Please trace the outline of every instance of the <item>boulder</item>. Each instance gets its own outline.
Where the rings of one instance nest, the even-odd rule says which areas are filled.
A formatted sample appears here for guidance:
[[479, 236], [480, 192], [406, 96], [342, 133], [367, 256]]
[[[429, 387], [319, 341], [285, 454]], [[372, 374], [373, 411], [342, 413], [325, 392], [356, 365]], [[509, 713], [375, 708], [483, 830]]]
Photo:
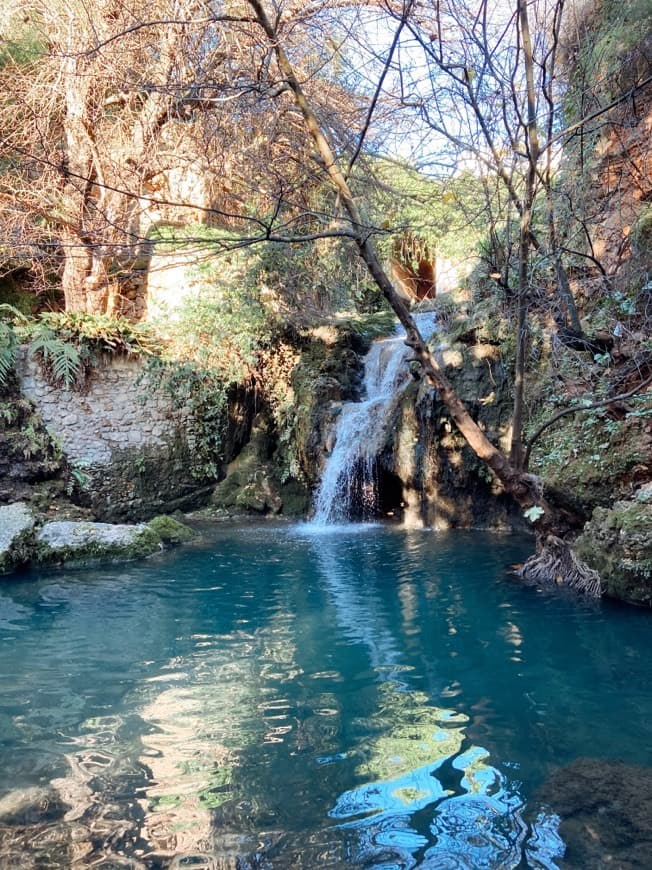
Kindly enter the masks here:
[[167, 515], [160, 515], [149, 521], [148, 525], [150, 529], [156, 533], [164, 545], [169, 546], [174, 546], [189, 542], [199, 535], [196, 531], [175, 519]]
[[559, 832], [566, 845], [563, 866], [568, 868], [609, 867], [631, 870], [652, 866], [652, 771], [648, 768], [605, 759], [580, 758], [553, 773], [541, 789], [540, 797], [560, 818]]
[[35, 520], [29, 506], [21, 501], [10, 505], [0, 506], [0, 574], [8, 573], [24, 565], [29, 559], [29, 554], [33, 537]]
[[639, 605], [652, 606], [652, 488], [652, 483], [639, 489], [633, 499], [617, 501], [611, 508], [597, 508], [574, 545], [575, 554], [600, 575], [603, 594]]
[[66, 521], [58, 521], [45, 524], [36, 535], [35, 561], [42, 565], [60, 564], [73, 565], [83, 565], [106, 561], [126, 561], [145, 557], [161, 549], [163, 545], [160, 536], [146, 524], [132, 525]]

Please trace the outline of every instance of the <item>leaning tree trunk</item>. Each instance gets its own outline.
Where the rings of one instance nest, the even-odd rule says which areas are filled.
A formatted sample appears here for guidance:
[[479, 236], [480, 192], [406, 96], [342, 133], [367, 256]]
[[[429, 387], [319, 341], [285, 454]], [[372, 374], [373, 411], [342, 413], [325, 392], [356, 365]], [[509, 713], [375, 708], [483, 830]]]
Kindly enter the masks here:
[[[405, 303], [393, 285], [380, 261], [370, 238], [369, 229], [364, 224], [350, 188], [316, 115], [299, 82], [293, 67], [282, 45], [276, 28], [270, 21], [260, 0], [247, 0], [265, 33], [276, 56], [280, 71], [292, 93], [305, 125], [350, 221], [352, 232], [360, 255], [374, 281], [396, 314], [407, 333], [406, 343], [412, 348], [428, 382], [435, 388], [459, 430], [473, 451], [492, 470], [508, 494], [512, 496], [522, 509], [530, 511], [537, 531], [539, 564], [537, 579], [543, 579], [548, 558], [545, 541], [552, 535], [559, 541], [569, 528], [568, 516], [556, 510], [544, 497], [540, 480], [513, 465], [505, 455], [494, 446], [471, 416], [421, 335]], [[557, 581], [558, 558], [548, 573], [548, 580]], [[528, 568], [523, 566], [524, 576], [528, 576]]]

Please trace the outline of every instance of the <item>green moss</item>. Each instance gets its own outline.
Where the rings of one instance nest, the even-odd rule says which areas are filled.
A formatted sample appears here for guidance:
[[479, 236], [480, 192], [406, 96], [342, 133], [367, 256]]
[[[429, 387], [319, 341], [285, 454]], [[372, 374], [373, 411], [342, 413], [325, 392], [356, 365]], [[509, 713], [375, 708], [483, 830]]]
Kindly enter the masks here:
[[610, 509], [598, 508], [594, 511], [592, 519], [574, 545], [575, 553], [600, 575], [604, 594], [629, 602], [652, 607], [652, 536], [650, 532], [652, 525], [652, 503], [635, 500], [618, 502]]
[[35, 547], [35, 538], [34, 529], [31, 528], [24, 531], [14, 539], [10, 547], [7, 551], [0, 553], [0, 575], [12, 573], [28, 565], [31, 560]]
[[280, 496], [282, 503], [282, 512], [285, 516], [296, 517], [305, 516], [310, 508], [310, 494], [308, 489], [298, 481], [289, 479], [286, 483], [280, 486]]
[[646, 462], [646, 447], [645, 420], [641, 417], [632, 416], [623, 420], [614, 420], [604, 412], [583, 413], [579, 411], [574, 415], [568, 415], [551, 427], [537, 443], [530, 466], [531, 470], [543, 477], [547, 491], [556, 502], [588, 517], [596, 507], [605, 507], [627, 496], [631, 490], [633, 479]]
[[569, 121], [576, 120], [584, 114], [587, 96], [586, 84], [590, 83], [593, 90], [606, 103], [623, 94], [645, 76], [648, 64], [646, 47], [652, 16], [649, 0], [601, 0], [590, 9], [586, 8], [582, 25], [582, 36], [577, 41], [575, 54], [569, 77], [570, 86], [566, 101], [566, 114]]
[[350, 330], [365, 341], [371, 341], [388, 335], [392, 333], [396, 325], [396, 317], [393, 311], [388, 309], [381, 311], [364, 315], [359, 315], [346, 321], [342, 326]]
[[643, 257], [649, 260], [652, 256], [652, 206], [647, 205], [638, 216], [631, 233], [633, 243], [637, 252]]
[[197, 536], [197, 532], [182, 523], [167, 515], [162, 515], [154, 518], [148, 523], [149, 527], [159, 538], [164, 544], [174, 546], [189, 542]]
[[[326, 323], [292, 338], [292, 363], [285, 368], [274, 384], [266, 385], [276, 441], [273, 457], [274, 475], [282, 485], [294, 480], [306, 490], [314, 485], [317, 472], [317, 462], [323, 447], [321, 438], [329, 426], [333, 403], [354, 399], [360, 387], [361, 373], [360, 354], [365, 353], [371, 343], [362, 330], [356, 332], [348, 321], [339, 323]], [[368, 320], [372, 322], [374, 318], [361, 318], [360, 322]]]
[[104, 562], [125, 561], [132, 561], [144, 558], [160, 551], [162, 544], [160, 536], [152, 529], [145, 527], [130, 540], [108, 544], [98, 540], [93, 540], [91, 536], [82, 544], [77, 544], [68, 546], [52, 547], [43, 542], [37, 543], [33, 555], [33, 560], [36, 564], [45, 565], [65, 565], [69, 567], [83, 567]]

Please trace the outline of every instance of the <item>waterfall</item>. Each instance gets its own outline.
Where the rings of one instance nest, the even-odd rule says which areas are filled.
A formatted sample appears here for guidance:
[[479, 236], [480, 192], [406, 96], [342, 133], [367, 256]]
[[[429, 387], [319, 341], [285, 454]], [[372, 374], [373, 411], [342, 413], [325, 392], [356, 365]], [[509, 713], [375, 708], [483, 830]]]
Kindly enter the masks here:
[[[355, 507], [365, 518], [374, 516], [378, 506], [378, 495], [376, 457], [383, 447], [387, 426], [397, 401], [410, 382], [408, 360], [412, 350], [405, 345], [405, 332], [399, 324], [394, 334], [387, 338], [375, 341], [364, 360], [365, 369], [362, 401], [344, 403], [336, 423], [334, 447], [327, 460], [319, 487], [316, 492], [313, 524], [327, 525], [348, 520]], [[415, 319], [418, 327], [425, 339], [434, 331], [435, 319], [434, 313], [420, 314]]]

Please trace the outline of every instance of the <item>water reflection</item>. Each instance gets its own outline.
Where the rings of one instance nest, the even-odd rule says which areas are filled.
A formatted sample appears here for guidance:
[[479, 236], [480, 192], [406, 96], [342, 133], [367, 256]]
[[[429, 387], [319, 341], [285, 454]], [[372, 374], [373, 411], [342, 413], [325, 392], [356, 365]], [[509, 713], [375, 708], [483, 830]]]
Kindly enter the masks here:
[[[469, 717], [454, 710], [435, 707], [427, 694], [408, 690], [403, 679], [398, 644], [384, 618], [383, 604], [374, 589], [373, 579], [365, 576], [364, 566], [352, 561], [344, 546], [327, 538], [315, 550], [316, 562], [344, 633], [366, 648], [372, 667], [387, 680], [378, 687], [377, 706], [364, 732], [377, 735], [348, 749], [346, 755], [357, 758], [355, 773], [361, 784], [341, 794], [328, 815], [356, 835], [352, 856], [356, 865], [390, 868], [435, 867], [457, 868], [518, 867], [525, 858], [528, 866], [554, 868], [564, 851], [555, 814], [541, 812], [531, 827], [522, 819], [525, 802], [520, 796], [518, 786], [489, 763], [489, 751], [469, 743], [464, 730]], [[405, 581], [398, 589], [404, 628], [409, 626], [416, 611], [417, 594], [413, 584]], [[518, 647], [522, 641], [516, 626], [508, 622], [505, 632], [507, 642]], [[449, 632], [456, 633], [450, 621], [465, 611], [459, 600], [448, 609]]]
[[441, 536], [376, 528], [316, 537], [298, 529], [249, 528], [244, 532], [226, 528], [195, 552], [89, 576], [60, 572], [29, 583], [4, 581], [0, 603], [0, 868], [144, 867], [159, 870], [182, 866], [262, 868], [367, 867], [555, 867], [563, 851], [557, 817], [535, 795], [552, 769], [590, 751], [619, 754], [645, 765], [652, 731], [649, 623], [645, 614], [610, 612], [512, 587], [500, 578], [497, 566], [519, 560], [504, 542], [489, 536]]

